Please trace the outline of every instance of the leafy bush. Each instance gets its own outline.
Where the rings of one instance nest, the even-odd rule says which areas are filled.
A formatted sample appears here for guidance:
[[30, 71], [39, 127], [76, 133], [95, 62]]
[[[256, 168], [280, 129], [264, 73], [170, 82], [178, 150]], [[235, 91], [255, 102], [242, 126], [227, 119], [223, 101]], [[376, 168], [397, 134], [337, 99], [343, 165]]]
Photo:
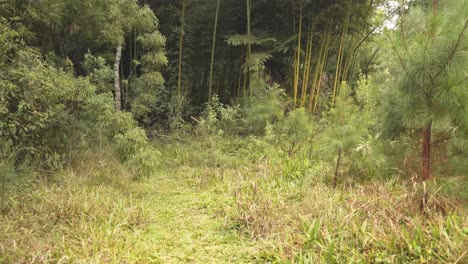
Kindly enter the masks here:
[[197, 131], [200, 134], [209, 134], [213, 135], [220, 134], [236, 135], [240, 134], [243, 130], [242, 120], [243, 114], [242, 110], [239, 105], [233, 106], [225, 105], [219, 101], [219, 97], [217, 95], [213, 95], [210, 102], [206, 103], [206, 105], [198, 124]]
[[321, 159], [335, 164], [335, 170], [333, 178], [333, 185], [337, 184], [339, 176], [344, 172], [345, 176], [349, 171], [349, 166], [343, 167], [345, 160], [350, 163], [354, 162], [352, 155], [353, 150], [357, 148], [359, 144], [363, 142], [367, 132], [367, 125], [365, 121], [361, 119], [360, 111], [353, 101], [347, 86], [343, 84], [335, 105], [325, 116], [321, 121], [322, 128], [316, 140], [318, 148], [317, 156], [320, 155]]
[[281, 147], [284, 152], [288, 153], [289, 156], [291, 156], [297, 152], [301, 147], [306, 142], [311, 139], [313, 130], [312, 122], [308, 114], [305, 109], [301, 108], [295, 110], [291, 112], [284, 118], [276, 124], [275, 129], [277, 142]]
[[128, 164], [137, 175], [149, 175], [155, 167], [157, 152], [149, 146], [145, 133], [137, 125], [131, 114], [114, 111], [113, 94], [105, 93], [109, 71], [103, 60], [86, 54], [84, 69], [90, 72], [90, 77], [77, 77], [44, 61], [38, 52], [25, 46], [17, 39], [20, 34], [0, 22], [0, 24], [5, 31], [0, 37], [5, 41], [0, 42], [0, 50], [8, 50], [8, 56], [3, 57], [0, 62], [0, 131], [0, 137], [3, 142], [19, 150], [15, 152], [18, 162], [23, 162], [35, 160], [45, 161], [49, 167], [57, 167], [66, 156], [81, 149], [87, 148], [98, 145], [101, 152], [103, 146], [117, 142], [116, 152], [120, 159]]
[[143, 129], [136, 127], [122, 134], [118, 134], [115, 139], [115, 146], [117, 155], [132, 172], [134, 176], [138, 178], [143, 177], [147, 177], [153, 174], [158, 164], [158, 157], [161, 155], [158, 151], [148, 144], [146, 135]]
[[92, 55], [90, 51], [85, 55], [83, 65], [82, 65], [90, 80], [97, 88], [97, 92], [111, 92], [112, 88], [112, 82], [114, 75], [114, 73], [110, 66], [106, 62], [104, 58], [100, 57], [96, 57]]
[[273, 123], [281, 119], [284, 112], [285, 92], [277, 84], [272, 86], [267, 86], [265, 90], [260, 90], [255, 96], [244, 98], [243, 105], [245, 109], [245, 126], [248, 133], [259, 135], [264, 133], [268, 123]]

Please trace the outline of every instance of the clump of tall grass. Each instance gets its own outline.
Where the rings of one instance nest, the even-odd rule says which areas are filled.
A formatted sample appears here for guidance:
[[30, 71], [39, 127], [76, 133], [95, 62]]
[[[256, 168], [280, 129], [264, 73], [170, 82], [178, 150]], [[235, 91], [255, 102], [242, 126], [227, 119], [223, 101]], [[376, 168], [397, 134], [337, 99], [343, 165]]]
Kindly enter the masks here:
[[43, 176], [43, 172], [37, 171], [11, 180], [7, 186], [5, 196], [7, 197], [1, 217], [2, 224], [0, 230], [0, 263], [67, 263], [85, 262], [90, 263], [123, 262], [144, 262], [151, 261], [151, 246], [140, 242], [140, 235], [154, 219], [147, 200], [138, 198], [138, 183], [133, 180], [132, 173], [112, 155], [100, 155], [98, 150], [75, 157], [70, 169]]
[[349, 263], [353, 262], [376, 263], [430, 263], [453, 262], [462, 257], [467, 246], [467, 217], [463, 209], [436, 193], [437, 188], [432, 188], [427, 210], [420, 211], [421, 192], [416, 188], [409, 188], [407, 183], [397, 180], [391, 180], [384, 182], [370, 182], [339, 188], [333, 188], [321, 181], [320, 170], [309, 170], [312, 174], [301, 174], [308, 178], [298, 181], [277, 172], [290, 170], [288, 161], [276, 164], [283, 169], [265, 169], [263, 174], [252, 172], [246, 173], [235, 191], [236, 205], [231, 214], [231, 218], [241, 230], [256, 239], [260, 238], [266, 241], [264, 251], [260, 256], [263, 261], [278, 262], [291, 261], [295, 263]]

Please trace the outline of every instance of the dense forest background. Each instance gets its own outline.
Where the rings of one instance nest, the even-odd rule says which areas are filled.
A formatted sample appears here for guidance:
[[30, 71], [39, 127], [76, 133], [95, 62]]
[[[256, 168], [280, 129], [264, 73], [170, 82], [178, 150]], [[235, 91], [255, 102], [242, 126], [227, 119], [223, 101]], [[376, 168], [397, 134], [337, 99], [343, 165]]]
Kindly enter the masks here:
[[[0, 238], [0, 263], [81, 261], [145, 263], [194, 262], [357, 263], [463, 263], [467, 253], [468, 84], [468, 2], [464, 0], [159, 0], [8, 0], [0, 2], [0, 154], [2, 234]], [[230, 248], [217, 248], [218, 255], [187, 253], [183, 238], [150, 253], [151, 239], [158, 236], [149, 232], [182, 232], [172, 216], [165, 226], [150, 225], [151, 219], [162, 213], [192, 207], [197, 200], [207, 212], [179, 217], [189, 226], [210, 214], [221, 222], [199, 223], [202, 227], [233, 231], [229, 238], [212, 238], [210, 245], [230, 244]], [[83, 222], [91, 222], [79, 236], [74, 233]], [[136, 251], [126, 256], [121, 249], [128, 247], [132, 243]], [[136, 232], [148, 231], [148, 236], [138, 242]], [[100, 226], [102, 218], [116, 221]], [[169, 191], [176, 188], [184, 199]], [[168, 235], [157, 243], [167, 243]], [[134, 205], [134, 196], [142, 204]], [[164, 196], [156, 193], [168, 189]], [[112, 197], [120, 198], [117, 206]]]

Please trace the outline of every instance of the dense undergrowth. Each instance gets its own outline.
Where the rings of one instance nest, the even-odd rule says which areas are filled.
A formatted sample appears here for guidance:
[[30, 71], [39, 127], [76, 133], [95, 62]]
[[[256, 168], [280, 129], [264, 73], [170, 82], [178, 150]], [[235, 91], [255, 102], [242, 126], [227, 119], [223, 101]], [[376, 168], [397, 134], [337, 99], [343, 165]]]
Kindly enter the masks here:
[[[256, 59], [245, 76], [243, 96], [233, 97], [228, 105], [210, 91], [209, 100], [202, 109], [193, 106], [188, 98], [165, 90], [163, 77], [157, 70], [167, 63], [162, 47], [166, 39], [157, 32], [157, 21], [148, 6], [140, 7], [136, 1], [112, 2], [125, 11], [124, 2], [146, 15], [154, 35], [133, 36], [148, 53], [130, 63], [132, 78], [121, 80], [117, 62], [113, 73], [109, 60], [88, 51], [76, 66], [65, 54], [47, 53], [32, 45], [33, 29], [18, 18], [0, 18], [0, 263], [366, 263], [466, 263], [468, 243], [468, 184], [466, 180], [467, 154], [467, 102], [465, 65], [468, 22], [458, 18], [463, 12], [448, 4], [442, 9], [443, 20], [426, 23], [408, 33], [392, 31], [378, 39], [393, 38], [399, 43], [387, 46], [378, 72], [340, 83], [337, 73], [332, 90], [318, 85], [315, 99], [304, 90], [299, 104], [278, 84], [266, 79], [266, 55]], [[420, 20], [427, 11], [417, 8], [402, 23]], [[409, 48], [418, 54], [403, 61], [398, 52]], [[298, 52], [295, 69], [295, 88], [297, 93], [300, 69]], [[135, 33], [145, 23], [119, 29]], [[125, 91], [124, 101], [120, 96], [120, 84]], [[79, 29], [79, 24], [73, 24], [72, 31]], [[94, 11], [90, 2], [83, 5]], [[79, 2], [69, 1], [70, 7]]]
[[[246, 138], [213, 136], [201, 137], [173, 136], [159, 136], [153, 145], [162, 153], [159, 166], [152, 177], [135, 180], [131, 171], [111, 155], [85, 153], [77, 157], [69, 169], [56, 173], [17, 171], [7, 176], [2, 211], [2, 234], [0, 238], [1, 263], [125, 262], [130, 263], [228, 262], [259, 263], [398, 263], [463, 263], [467, 242], [465, 199], [459, 195], [467, 185], [464, 181], [435, 180], [428, 185], [430, 197], [427, 211], [420, 210], [420, 190], [407, 181], [398, 177], [354, 183], [344, 182], [334, 189], [330, 184], [331, 170], [326, 163], [306, 159], [299, 153], [291, 157], [280, 148], [255, 137]], [[453, 192], [442, 194], [440, 188], [450, 187]]]
[[[331, 177], [326, 164], [307, 160], [300, 156], [291, 157], [274, 147], [265, 145], [263, 141], [254, 138], [246, 139], [222, 139], [210, 148], [205, 143], [191, 143], [191, 148], [182, 152], [175, 152], [172, 160], [181, 160], [179, 166], [186, 164], [204, 169], [195, 179], [198, 187], [212, 189], [214, 193], [228, 194], [226, 203], [222, 205], [221, 213], [226, 219], [226, 227], [235, 229], [258, 242], [260, 250], [256, 258], [257, 262], [330, 263], [435, 263], [460, 261], [466, 253], [466, 212], [462, 205], [467, 203], [455, 192], [444, 195], [439, 194], [440, 189], [451, 185], [460, 192], [466, 188], [466, 182], [454, 179], [450, 182], [439, 183], [436, 179], [429, 187], [430, 191], [429, 208], [425, 213], [420, 210], [421, 192], [416, 187], [401, 178], [395, 177], [379, 181], [366, 181], [355, 184], [345, 184], [338, 188], [332, 188], [326, 181]], [[241, 149], [248, 152], [237, 151], [239, 144]]]

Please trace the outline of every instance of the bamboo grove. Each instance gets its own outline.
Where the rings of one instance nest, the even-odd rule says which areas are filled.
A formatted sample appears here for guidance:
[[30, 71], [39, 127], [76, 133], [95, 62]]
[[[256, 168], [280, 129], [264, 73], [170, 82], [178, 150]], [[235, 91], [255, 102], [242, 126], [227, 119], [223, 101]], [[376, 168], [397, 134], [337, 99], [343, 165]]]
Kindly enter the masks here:
[[[278, 83], [286, 90], [292, 99], [291, 108], [304, 107], [311, 113], [317, 112], [323, 106], [333, 104], [342, 82], [356, 82], [360, 70], [359, 47], [374, 26], [381, 26], [373, 22], [375, 11], [380, 1], [354, 0], [335, 1], [307, 0], [279, 1], [254, 1], [250, 0], [240, 1], [227, 0], [213, 1], [186, 0], [178, 2], [159, 0], [145, 1], [154, 7], [160, 20], [162, 33], [168, 38], [167, 44], [169, 57], [176, 56], [172, 62], [177, 61], [177, 71], [168, 71], [164, 74], [171, 85], [172, 80], [177, 80], [177, 94], [185, 94], [191, 101], [193, 105], [200, 105], [209, 100], [213, 94], [218, 94], [223, 102], [229, 102], [233, 99], [252, 95], [252, 78], [259, 76], [269, 83]], [[172, 14], [167, 14], [169, 10], [176, 11]]]
[[[356, 100], [360, 82], [366, 83], [373, 73], [388, 81], [384, 68], [396, 72], [402, 84], [394, 89], [440, 89], [439, 78], [451, 76], [449, 65], [463, 53], [466, 25], [459, 33], [445, 32], [459, 44], [443, 43], [434, 32], [438, 25], [416, 21], [421, 25], [431, 26], [426, 35], [415, 31], [405, 18], [412, 8], [421, 8], [432, 14], [424, 16], [438, 18], [439, 2], [434, 0], [403, 1], [395, 8], [392, 1], [374, 0], [215, 0], [115, 0], [96, 3], [90, 0], [76, 2], [71, 0], [13, 1], [2, 3], [2, 22], [25, 32], [23, 38], [24, 44], [33, 47], [50, 62], [79, 77], [89, 77], [100, 93], [112, 93], [115, 111], [130, 113], [141, 126], [169, 131], [193, 121], [206, 110], [206, 104], [215, 99], [222, 104], [241, 107], [252, 116], [268, 117], [246, 129], [250, 132], [264, 132], [267, 124], [277, 121], [292, 111], [305, 108], [309, 116], [320, 119], [336, 107], [342, 89], [347, 88]], [[423, 125], [416, 123], [420, 116], [408, 109], [392, 115], [390, 110], [381, 121], [388, 121], [390, 128], [384, 130], [391, 137], [404, 131], [409, 135], [424, 133], [423, 139], [425, 178], [429, 178], [431, 145], [451, 136], [449, 132], [432, 135], [430, 131], [436, 128], [436, 118], [428, 118]], [[419, 112], [436, 116], [447, 113], [445, 125], [454, 131], [463, 120], [464, 107], [449, 94], [446, 101], [434, 106], [435, 95], [431, 92], [420, 93], [404, 90], [390, 98], [409, 98], [423, 107]], [[428, 39], [423, 51], [432, 45], [443, 53], [456, 54], [434, 58], [423, 52], [423, 65], [418, 70], [427, 71], [429, 61], [435, 63], [432, 69], [439, 69], [436, 75], [426, 71], [420, 79], [414, 78], [409, 65], [420, 64], [418, 56], [411, 57], [409, 45], [419, 50], [418, 38]], [[285, 97], [284, 103], [272, 100], [269, 106], [268, 90], [272, 87], [279, 87], [278, 97]], [[402, 17], [393, 29], [387, 29], [383, 23]], [[436, 111], [453, 103], [459, 111], [455, 113], [448, 108], [440, 113]], [[460, 76], [455, 80], [450, 79], [450, 83], [460, 84], [464, 79]], [[394, 59], [389, 53], [395, 54], [399, 67], [393, 68]], [[397, 104], [399, 100], [385, 100], [389, 105]], [[409, 42], [410, 32], [417, 36]], [[449, 52], [442, 49], [454, 46]], [[432, 76], [428, 82], [426, 76]]]

